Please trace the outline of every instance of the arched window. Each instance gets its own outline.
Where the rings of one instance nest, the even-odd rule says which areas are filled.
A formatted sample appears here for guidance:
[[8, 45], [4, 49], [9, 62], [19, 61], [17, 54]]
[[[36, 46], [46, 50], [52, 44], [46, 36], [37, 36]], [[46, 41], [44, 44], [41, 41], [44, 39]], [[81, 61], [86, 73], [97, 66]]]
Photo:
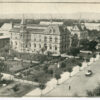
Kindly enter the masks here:
[[52, 33], [52, 29], [51, 30], [50, 28], [49, 33]]
[[53, 46], [49, 45], [49, 48], [52, 49], [52, 47]]
[[47, 49], [47, 44], [44, 44], [44, 48]]
[[55, 42], [58, 42], [58, 38], [56, 36], [55, 38]]
[[52, 37], [50, 37], [50, 42], [52, 42]]

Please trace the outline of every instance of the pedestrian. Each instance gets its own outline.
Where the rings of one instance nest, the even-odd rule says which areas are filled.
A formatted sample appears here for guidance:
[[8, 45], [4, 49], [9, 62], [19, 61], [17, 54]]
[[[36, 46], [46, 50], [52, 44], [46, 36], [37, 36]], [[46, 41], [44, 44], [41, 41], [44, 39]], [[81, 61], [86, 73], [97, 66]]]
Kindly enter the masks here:
[[69, 89], [70, 91], [71, 87], [69, 84]]

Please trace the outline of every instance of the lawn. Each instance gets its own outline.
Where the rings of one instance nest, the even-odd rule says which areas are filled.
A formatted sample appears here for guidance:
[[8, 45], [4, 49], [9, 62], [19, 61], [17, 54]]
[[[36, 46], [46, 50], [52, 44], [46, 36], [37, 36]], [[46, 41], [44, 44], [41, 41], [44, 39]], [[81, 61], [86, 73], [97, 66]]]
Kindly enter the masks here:
[[36, 88], [37, 87], [29, 84], [21, 83], [23, 84], [16, 82], [12, 82], [14, 83], [7, 85], [9, 86], [3, 87], [0, 89], [0, 96], [3, 97], [22, 97], [23, 96], [32, 90]]
[[10, 72], [16, 73], [17, 72], [21, 71], [23, 69], [24, 70], [26, 68], [30, 67], [30, 63], [26, 62], [28, 63], [24, 62], [23, 63], [20, 61], [16, 61], [12, 60], [14, 61], [7, 60], [6, 62], [5, 60], [5, 65], [6, 63], [8, 67]]
[[[82, 62], [83, 62], [83, 59], [77, 58], [68, 58], [68, 59], [61, 57], [47, 57], [48, 59], [41, 63], [36, 65], [37, 64], [32, 64], [24, 62], [23, 64], [21, 61], [5, 61], [5, 62], [8, 66], [10, 70], [10, 72], [17, 73], [15, 72], [20, 72], [20, 75], [15, 78], [19, 78], [31, 81], [39, 82], [39, 83], [41, 82], [45, 84], [48, 81], [52, 78], [56, 76], [54, 75], [57, 74], [61, 75], [63, 72], [68, 71], [69, 71], [69, 68], [73, 69], [73, 67], [77, 65]], [[78, 55], [84, 58], [91, 57], [92, 57], [92, 54], [88, 54], [88, 55], [85, 53], [81, 53]], [[58, 62], [60, 67], [59, 68], [57, 67], [58, 65]], [[63, 64], [62, 66], [62, 63], [65, 63]], [[64, 64], [66, 65], [64, 66], [63, 66]]]
[[[71, 67], [72, 68], [78, 64], [78, 63], [84, 61], [78, 58], [68, 58], [70, 59], [65, 59], [59, 62], [60, 66], [61, 67], [57, 68], [58, 64], [59, 63], [47, 63], [49, 62], [42, 64], [38, 65], [27, 70], [23, 71], [22, 72], [22, 78], [28, 80], [37, 82], [41, 83], [39, 82], [45, 83], [50, 80], [50, 79], [54, 77], [54, 74], [59, 74], [59, 75], [65, 71], [68, 71], [68, 68]], [[63, 62], [67, 65], [65, 67], [61, 66], [62, 62]], [[20, 76], [19, 78], [21, 78]]]

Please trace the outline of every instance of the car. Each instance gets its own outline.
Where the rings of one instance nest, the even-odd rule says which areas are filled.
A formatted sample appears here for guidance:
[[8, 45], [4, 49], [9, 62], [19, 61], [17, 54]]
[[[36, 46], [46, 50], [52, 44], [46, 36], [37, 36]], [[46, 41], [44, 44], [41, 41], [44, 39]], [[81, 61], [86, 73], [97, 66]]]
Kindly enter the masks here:
[[92, 70], [88, 70], [85, 74], [85, 76], [91, 76], [93, 74]]

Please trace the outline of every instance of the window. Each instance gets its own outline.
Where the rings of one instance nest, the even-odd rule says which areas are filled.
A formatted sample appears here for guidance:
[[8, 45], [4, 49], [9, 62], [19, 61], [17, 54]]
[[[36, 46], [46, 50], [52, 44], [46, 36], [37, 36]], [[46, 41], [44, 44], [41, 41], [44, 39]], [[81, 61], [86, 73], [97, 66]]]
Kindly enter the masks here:
[[38, 40], [41, 42], [41, 39]]
[[65, 43], [65, 47], [66, 49], [66, 45]]
[[57, 50], [57, 46], [55, 46], [55, 50]]
[[55, 33], [55, 29], [53, 29], [54, 34]]
[[15, 42], [15, 45], [17, 45], [17, 42]]
[[41, 45], [39, 43], [39, 48], [41, 48]]
[[47, 44], [44, 44], [44, 48], [47, 49]]
[[17, 39], [17, 36], [15, 36], [15, 39]]
[[34, 44], [34, 47], [36, 47], [36, 44]]
[[52, 29], [50, 29], [49, 32], [50, 34], [52, 31]]
[[27, 49], [27, 44], [25, 46]]
[[3, 33], [0, 33], [0, 36], [3, 36]]
[[52, 42], [52, 37], [50, 37], [50, 42]]
[[45, 43], [47, 41], [47, 37], [45, 35], [44, 39]]
[[34, 38], [34, 41], [36, 41], [36, 38]]
[[24, 35], [20, 34], [20, 38], [21, 37]]
[[52, 46], [50, 44], [49, 48], [52, 49]]
[[58, 42], [58, 38], [56, 36], [55, 38], [55, 42]]

